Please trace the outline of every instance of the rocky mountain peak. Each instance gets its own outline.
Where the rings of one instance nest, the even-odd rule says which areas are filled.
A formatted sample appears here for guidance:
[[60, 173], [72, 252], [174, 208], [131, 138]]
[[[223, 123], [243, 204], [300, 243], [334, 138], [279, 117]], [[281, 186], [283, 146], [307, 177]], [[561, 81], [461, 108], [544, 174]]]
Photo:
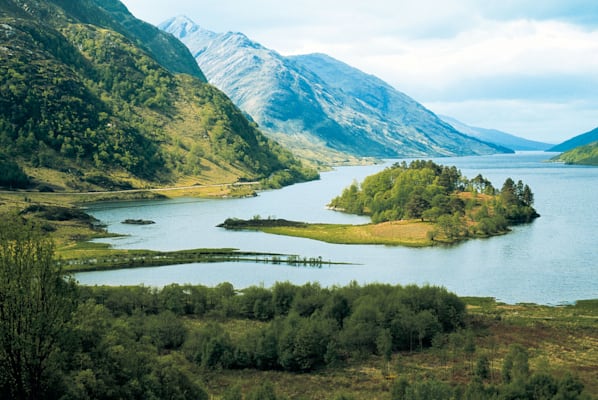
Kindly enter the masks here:
[[[409, 157], [489, 154], [506, 150], [465, 135], [439, 119], [435, 114], [413, 99], [378, 78], [324, 54], [314, 54], [286, 57], [253, 41], [242, 33], [228, 32], [222, 34], [200, 30], [182, 35], [182, 27], [175, 24], [161, 25], [166, 31], [174, 34], [189, 48], [209, 81], [227, 94], [233, 102], [256, 121], [267, 134], [278, 137], [301, 139], [301, 143], [315, 143], [331, 149], [359, 156], [390, 157]], [[185, 24], [185, 32], [191, 32]]]

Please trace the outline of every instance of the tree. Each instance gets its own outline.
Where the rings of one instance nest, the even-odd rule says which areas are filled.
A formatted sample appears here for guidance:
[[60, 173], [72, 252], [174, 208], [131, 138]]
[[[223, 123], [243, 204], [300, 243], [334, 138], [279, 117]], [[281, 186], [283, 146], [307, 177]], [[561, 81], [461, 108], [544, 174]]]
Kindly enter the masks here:
[[416, 193], [411, 196], [405, 207], [407, 212], [410, 217], [414, 219], [421, 218], [422, 222], [424, 219], [423, 214], [430, 206], [429, 202], [421, 195]]
[[30, 183], [29, 177], [25, 173], [22, 169], [15, 161], [11, 159], [6, 155], [0, 151], [0, 170], [3, 172], [0, 176], [0, 186], [12, 188], [23, 188], [27, 187]]
[[[200, 385], [192, 379], [191, 375], [180, 366], [184, 364], [184, 360], [180, 359], [180, 355], [172, 354], [159, 359], [155, 365], [152, 372], [149, 376], [150, 386], [147, 391], [153, 394], [154, 398], [167, 399], [194, 400], [208, 400], [208, 395]], [[149, 397], [148, 392], [144, 395]]]
[[514, 344], [509, 347], [509, 352], [505, 358], [502, 370], [503, 381], [506, 383], [514, 382], [519, 384], [526, 381], [529, 375], [528, 351], [522, 346], [518, 344]]
[[464, 224], [462, 220], [458, 214], [451, 215], [441, 215], [437, 220], [437, 226], [440, 231], [447, 239], [452, 240], [458, 238], [461, 234], [464, 228]]
[[400, 377], [394, 381], [391, 387], [391, 400], [404, 400], [406, 392], [410, 385], [406, 377]]
[[485, 380], [489, 378], [490, 376], [490, 363], [488, 358], [486, 355], [482, 355], [478, 357], [474, 373], [475, 373], [475, 376], [481, 380]]
[[526, 184], [523, 189], [523, 190], [521, 194], [521, 199], [522, 201], [525, 206], [532, 206], [534, 202], [534, 197], [533, 192], [532, 192], [530, 187]]
[[295, 296], [297, 289], [294, 285], [287, 281], [288, 282], [277, 282], [272, 289], [272, 299], [274, 310], [275, 316], [286, 316], [289, 312], [292, 306], [293, 300]]
[[558, 382], [557, 395], [555, 396], [555, 400], [571, 400], [579, 398], [580, 394], [582, 394], [584, 387], [583, 383], [578, 378], [573, 376], [569, 373], [566, 373], [564, 377]]
[[75, 304], [74, 285], [72, 281], [66, 280], [60, 267], [53, 261], [54, 251], [53, 243], [42, 235], [38, 229], [18, 217], [2, 218], [0, 225], [0, 321], [0, 375], [5, 375], [0, 382], [7, 382], [12, 399], [36, 399], [43, 398], [49, 371], [56, 373], [56, 369], [51, 370], [51, 361], [59, 350], [57, 341], [64, 335]]
[[343, 326], [343, 320], [349, 315], [351, 311], [350, 307], [349, 302], [345, 296], [337, 291], [334, 291], [328, 298], [323, 310], [325, 315], [330, 318], [333, 318], [337, 322], [339, 327], [342, 328]]
[[181, 318], [178, 318], [172, 311], [165, 311], [157, 315], [153, 315], [145, 318], [146, 330], [152, 342], [156, 345], [158, 349], [164, 349], [168, 350], [177, 349], [181, 347], [185, 341], [187, 330]]
[[304, 318], [300, 317], [296, 314], [291, 314], [284, 322], [278, 342], [279, 352], [279, 360], [280, 364], [284, 369], [292, 371], [309, 371], [317, 368], [325, 364], [327, 354], [329, 350], [328, 345], [336, 329], [336, 325], [335, 321], [318, 316], [314, 316], [310, 318]]
[[449, 385], [443, 382], [432, 379], [431, 380], [415, 381], [406, 388], [403, 400], [427, 400], [431, 399], [440, 400], [448, 400], [453, 398], [453, 390]]
[[504, 203], [508, 206], [513, 205], [517, 205], [517, 201], [516, 186], [514, 181], [509, 177], [505, 181], [501, 189], [500, 196]]
[[428, 310], [424, 310], [415, 315], [414, 320], [414, 328], [417, 333], [420, 351], [424, 349], [423, 348], [424, 340], [430, 340], [436, 333], [441, 331], [441, 327], [436, 317]]
[[469, 360], [470, 365], [470, 369], [473, 371], [474, 370], [473, 365], [473, 357], [475, 353], [476, 349], [475, 339], [474, 336], [473, 331], [469, 330], [467, 330], [465, 336], [465, 340], [463, 349]]
[[219, 323], [209, 323], [193, 332], [185, 342], [183, 348], [183, 352], [190, 361], [194, 361], [203, 368], [208, 369], [228, 368], [232, 364], [233, 348], [229, 334], [223, 328]]
[[529, 398], [541, 400], [548, 399], [553, 399], [557, 392], [557, 380], [550, 375], [546, 373], [536, 373], [530, 377], [526, 385], [526, 390]]

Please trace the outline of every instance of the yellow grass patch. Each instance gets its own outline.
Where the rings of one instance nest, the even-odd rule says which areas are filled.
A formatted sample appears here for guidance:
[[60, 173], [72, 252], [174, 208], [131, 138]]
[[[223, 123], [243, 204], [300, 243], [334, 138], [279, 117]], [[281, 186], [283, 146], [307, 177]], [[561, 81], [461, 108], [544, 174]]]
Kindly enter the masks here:
[[280, 227], [271, 227], [257, 228], [260, 230], [268, 233], [291, 236], [308, 238], [332, 243], [345, 244], [370, 244], [387, 245], [424, 246], [433, 244], [428, 237], [428, 233], [434, 229], [433, 223], [412, 220], [410, 221], [396, 221], [377, 224], [355, 225], [321, 224], [309, 224], [303, 227], [286, 226]]

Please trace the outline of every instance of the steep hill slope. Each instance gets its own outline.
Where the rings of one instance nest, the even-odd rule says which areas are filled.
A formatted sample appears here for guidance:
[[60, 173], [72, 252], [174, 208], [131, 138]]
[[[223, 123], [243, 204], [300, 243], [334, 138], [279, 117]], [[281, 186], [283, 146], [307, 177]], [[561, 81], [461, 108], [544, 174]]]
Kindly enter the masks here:
[[598, 166], [598, 141], [589, 144], [576, 147], [563, 153], [558, 156], [553, 158], [553, 160], [558, 161], [564, 162], [568, 164], [587, 165]]
[[483, 141], [496, 144], [508, 148], [518, 151], [540, 151], [545, 150], [552, 146], [551, 144], [525, 139], [499, 130], [476, 127], [468, 125], [449, 116], [439, 115], [441, 119], [449, 124], [459, 131], [466, 134], [477, 138]]
[[407, 156], [445, 156], [471, 154], [488, 154], [505, 150], [461, 134], [409, 97], [397, 91], [382, 81], [324, 55], [285, 57], [252, 41], [241, 33], [218, 34], [201, 28], [185, 17], [176, 17], [165, 22], [158, 27], [180, 38], [189, 48], [210, 82], [221, 89], [243, 110], [249, 114], [268, 134], [283, 134], [288, 137], [305, 138], [333, 149], [362, 156], [394, 157]]
[[[118, 1], [82, 0], [75, 3], [64, 0], [40, 1], [4, 0], [0, 5], [0, 109], [0, 157], [18, 179], [0, 182], [4, 186], [26, 186], [32, 183], [49, 183], [53, 189], [88, 190], [98, 187], [112, 188], [185, 182], [233, 182], [239, 179], [255, 180], [275, 176], [278, 184], [307, 178], [299, 162], [289, 153], [265, 137], [222, 92], [205, 83], [203, 75], [186, 48], [180, 44], [171, 48], [175, 39], [136, 19]], [[23, 170], [33, 178], [22, 181]]]
[[137, 46], [151, 54], [154, 59], [173, 73], [186, 73], [206, 81], [205, 77], [184, 45], [170, 35], [166, 35], [154, 26], [134, 17], [119, 0], [79, 0], [75, 2], [68, 0], [58, 0], [57, 2], [71, 14], [78, 18], [81, 22], [101, 26], [118, 32], [134, 42]]
[[555, 146], [548, 149], [547, 151], [552, 152], [564, 152], [575, 148], [581, 146], [589, 144], [598, 141], [598, 127], [588, 132], [578, 135]]

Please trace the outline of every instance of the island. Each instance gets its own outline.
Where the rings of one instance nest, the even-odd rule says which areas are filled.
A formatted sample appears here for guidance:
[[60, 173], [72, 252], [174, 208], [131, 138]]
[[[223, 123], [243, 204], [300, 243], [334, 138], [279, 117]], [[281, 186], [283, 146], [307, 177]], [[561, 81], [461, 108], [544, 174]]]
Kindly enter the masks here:
[[155, 221], [150, 220], [138, 219], [127, 219], [121, 222], [122, 224], [141, 225], [146, 225], [155, 224]]
[[512, 225], [530, 222], [540, 216], [533, 207], [534, 197], [530, 187], [520, 180], [516, 182], [508, 177], [500, 190], [496, 189], [489, 180], [480, 175], [472, 179], [465, 178], [456, 167], [441, 166], [432, 161], [416, 160], [409, 164], [405, 162], [397, 163], [376, 174], [369, 176], [359, 185], [356, 181], [327, 205], [332, 209], [353, 214], [370, 216], [372, 223], [360, 225], [312, 223], [255, 217], [249, 220], [229, 219], [219, 225], [226, 229], [247, 229], [258, 230], [268, 233], [309, 238], [337, 244], [373, 244], [414, 246], [418, 247], [452, 243], [475, 237], [487, 237], [507, 233]]

